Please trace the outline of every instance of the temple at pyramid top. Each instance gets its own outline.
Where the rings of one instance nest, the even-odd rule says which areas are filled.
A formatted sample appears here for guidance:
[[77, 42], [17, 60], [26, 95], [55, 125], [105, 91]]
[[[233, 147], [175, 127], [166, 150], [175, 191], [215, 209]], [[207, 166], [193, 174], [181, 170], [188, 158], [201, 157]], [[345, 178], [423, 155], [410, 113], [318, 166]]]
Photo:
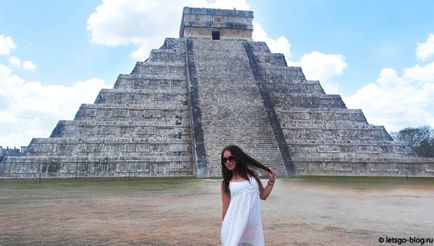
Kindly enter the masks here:
[[252, 35], [253, 27], [252, 23], [253, 17], [253, 12], [249, 11], [218, 9], [196, 8], [184, 7], [180, 30], [180, 38], [187, 37], [193, 37], [206, 38], [215, 40], [226, 39], [239, 39], [252, 40]]

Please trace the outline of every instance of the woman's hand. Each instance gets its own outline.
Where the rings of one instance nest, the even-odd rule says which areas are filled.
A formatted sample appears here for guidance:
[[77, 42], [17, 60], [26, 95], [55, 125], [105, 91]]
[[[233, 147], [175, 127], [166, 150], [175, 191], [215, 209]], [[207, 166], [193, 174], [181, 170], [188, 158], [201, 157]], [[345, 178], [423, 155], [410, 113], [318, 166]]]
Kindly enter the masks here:
[[277, 177], [277, 174], [275, 170], [274, 169], [270, 169], [269, 173], [268, 171], [269, 179], [266, 186], [264, 187], [263, 188], [261, 183], [260, 188], [260, 198], [265, 201], [270, 194], [273, 188], [274, 183]]
[[268, 172], [269, 178], [268, 183], [267, 181], [268, 185], [273, 186], [276, 180], [277, 176], [277, 174], [275, 170], [270, 168], [270, 172]]

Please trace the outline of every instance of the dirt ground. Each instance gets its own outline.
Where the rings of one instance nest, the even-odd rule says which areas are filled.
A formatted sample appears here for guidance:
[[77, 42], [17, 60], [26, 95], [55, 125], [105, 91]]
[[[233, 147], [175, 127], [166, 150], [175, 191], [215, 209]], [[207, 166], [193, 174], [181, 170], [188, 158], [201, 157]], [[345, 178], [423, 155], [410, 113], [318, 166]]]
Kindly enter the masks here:
[[[4, 181], [0, 181], [0, 245], [220, 245], [221, 212], [220, 181], [212, 179], [197, 180], [188, 179], [158, 188], [158, 180], [151, 181], [156, 183], [149, 186], [149, 182], [133, 181], [134, 185], [117, 184], [80, 185], [76, 187], [61, 185], [26, 187], [5, 185]], [[381, 245], [379, 238], [406, 238], [410, 237], [427, 238], [434, 238], [434, 185], [407, 186], [403, 185], [376, 189], [368, 188], [361, 189], [343, 185], [331, 185], [318, 183], [300, 182], [295, 179], [278, 179], [272, 194], [267, 200], [262, 202], [263, 220], [266, 245]]]

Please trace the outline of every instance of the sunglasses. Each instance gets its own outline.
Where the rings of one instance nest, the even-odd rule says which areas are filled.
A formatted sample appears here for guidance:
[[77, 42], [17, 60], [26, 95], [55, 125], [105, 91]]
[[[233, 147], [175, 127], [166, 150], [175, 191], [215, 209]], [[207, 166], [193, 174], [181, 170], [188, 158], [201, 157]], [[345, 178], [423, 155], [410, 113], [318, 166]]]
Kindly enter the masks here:
[[228, 161], [233, 161], [236, 159], [232, 156], [226, 158], [225, 156], [223, 159], [223, 163], [226, 163]]

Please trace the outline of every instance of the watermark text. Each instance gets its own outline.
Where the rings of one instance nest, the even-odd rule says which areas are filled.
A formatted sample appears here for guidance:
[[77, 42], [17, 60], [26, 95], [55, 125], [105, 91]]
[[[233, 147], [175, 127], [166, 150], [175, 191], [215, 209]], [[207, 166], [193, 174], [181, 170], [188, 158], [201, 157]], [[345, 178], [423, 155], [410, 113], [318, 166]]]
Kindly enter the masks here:
[[379, 237], [378, 240], [379, 243], [392, 244], [402, 245], [403, 244], [417, 244], [421, 245], [430, 244], [434, 244], [434, 238], [432, 237], [415, 237], [411, 236], [407, 237], [391, 237], [385, 236], [383, 237]]

